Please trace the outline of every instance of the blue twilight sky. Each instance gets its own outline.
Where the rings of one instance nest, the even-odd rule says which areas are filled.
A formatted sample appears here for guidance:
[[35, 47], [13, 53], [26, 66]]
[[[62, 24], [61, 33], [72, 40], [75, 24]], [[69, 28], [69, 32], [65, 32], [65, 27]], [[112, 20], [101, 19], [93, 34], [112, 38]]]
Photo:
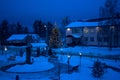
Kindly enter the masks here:
[[70, 18], [74, 20], [83, 19], [95, 18], [99, 17], [99, 7], [104, 5], [105, 0], [0, 0], [0, 21], [4, 19], [6, 19], [11, 23], [13, 23], [19, 21], [21, 22], [21, 24], [29, 26], [32, 26], [34, 20], [36, 19], [40, 19], [46, 21], [52, 21], [52, 22], [56, 21], [58, 23], [61, 21], [64, 16], [70, 16]]

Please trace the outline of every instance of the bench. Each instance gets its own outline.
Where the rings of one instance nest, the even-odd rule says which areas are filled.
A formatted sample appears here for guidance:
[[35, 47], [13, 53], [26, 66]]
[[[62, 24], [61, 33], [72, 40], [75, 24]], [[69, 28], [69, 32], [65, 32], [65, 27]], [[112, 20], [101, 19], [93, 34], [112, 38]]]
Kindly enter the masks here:
[[15, 61], [16, 56], [11, 56], [7, 59], [10, 60]]

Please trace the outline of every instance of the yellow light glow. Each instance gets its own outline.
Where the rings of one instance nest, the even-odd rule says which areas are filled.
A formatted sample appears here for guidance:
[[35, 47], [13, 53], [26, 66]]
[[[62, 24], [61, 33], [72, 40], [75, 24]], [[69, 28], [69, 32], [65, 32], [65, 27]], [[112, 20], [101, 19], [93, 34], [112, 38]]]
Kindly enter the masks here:
[[96, 27], [96, 31], [99, 31], [100, 29], [100, 27]]
[[84, 29], [84, 33], [88, 33], [89, 30], [86, 26]]

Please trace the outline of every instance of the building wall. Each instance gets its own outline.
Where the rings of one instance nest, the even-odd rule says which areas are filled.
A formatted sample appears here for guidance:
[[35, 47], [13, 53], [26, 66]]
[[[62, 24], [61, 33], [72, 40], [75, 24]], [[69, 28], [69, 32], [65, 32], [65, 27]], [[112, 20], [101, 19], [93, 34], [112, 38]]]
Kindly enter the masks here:
[[83, 40], [85, 41], [82, 41], [86, 44], [84, 45], [97, 45], [98, 44], [97, 41], [97, 34], [96, 27], [84, 27], [83, 31], [83, 35], [84, 39]]
[[[89, 47], [89, 45], [98, 46], [108, 46], [106, 47], [110, 46], [110, 42], [111, 43], [113, 47], [120, 47], [120, 29], [117, 29], [113, 26], [100, 26], [102, 27], [94, 26], [90, 26], [76, 27], [73, 26], [72, 28], [66, 28], [66, 38], [66, 43], [72, 43], [73, 41], [72, 39], [74, 38], [67, 37], [69, 35], [73, 36], [74, 37], [74, 35], [78, 35], [80, 39], [84, 45], [88, 45]], [[111, 27], [113, 30], [113, 32], [110, 31]], [[111, 40], [112, 42], [109, 41]]]

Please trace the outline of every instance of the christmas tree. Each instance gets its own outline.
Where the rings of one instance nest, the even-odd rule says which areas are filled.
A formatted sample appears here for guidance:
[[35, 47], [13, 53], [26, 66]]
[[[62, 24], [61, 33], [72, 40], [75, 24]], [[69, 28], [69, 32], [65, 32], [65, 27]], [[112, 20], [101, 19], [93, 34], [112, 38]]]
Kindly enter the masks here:
[[52, 48], [57, 48], [61, 47], [61, 43], [60, 32], [56, 24], [55, 24], [53, 29], [52, 30], [52, 34], [51, 32], [50, 37], [49, 46]]

